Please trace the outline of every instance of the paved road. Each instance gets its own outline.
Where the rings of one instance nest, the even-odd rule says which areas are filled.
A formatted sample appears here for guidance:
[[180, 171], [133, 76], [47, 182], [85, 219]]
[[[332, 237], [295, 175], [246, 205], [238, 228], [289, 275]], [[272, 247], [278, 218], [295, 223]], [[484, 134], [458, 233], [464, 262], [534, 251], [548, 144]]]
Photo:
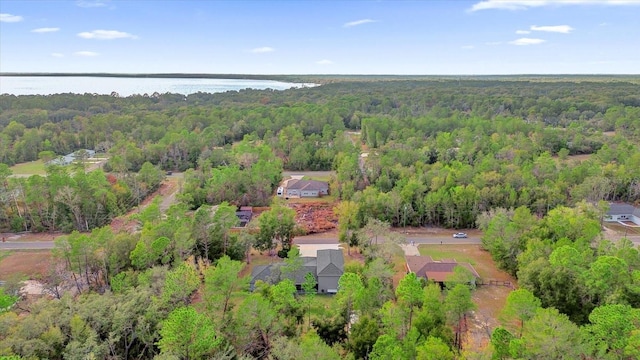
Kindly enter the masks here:
[[[481, 244], [481, 237], [457, 238], [453, 238], [450, 236], [443, 236], [445, 235], [435, 236], [424, 235], [418, 236], [413, 235], [405, 237], [408, 243], [414, 242], [414, 244]], [[327, 237], [308, 235], [310, 236], [296, 237], [293, 242], [296, 244], [331, 244], [338, 243], [337, 237]]]
[[0, 242], [0, 250], [45, 250], [54, 248], [54, 241], [7, 241], [5, 242]]

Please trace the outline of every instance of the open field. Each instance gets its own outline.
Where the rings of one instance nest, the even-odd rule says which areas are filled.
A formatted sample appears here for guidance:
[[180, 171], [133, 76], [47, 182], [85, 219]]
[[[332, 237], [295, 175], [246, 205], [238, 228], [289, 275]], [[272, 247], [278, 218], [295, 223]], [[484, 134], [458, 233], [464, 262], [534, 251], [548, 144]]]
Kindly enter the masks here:
[[52, 257], [51, 251], [47, 250], [14, 250], [12, 251], [0, 251], [0, 279], [3, 280], [12, 278], [16, 276], [23, 276], [33, 280], [42, 277], [47, 273]]
[[604, 223], [605, 227], [616, 232], [620, 235], [624, 236], [625, 234], [631, 236], [639, 236], [640, 234], [640, 226], [626, 226], [616, 223], [610, 222], [612, 223]]
[[331, 176], [335, 176], [335, 171], [283, 171], [282, 175], [284, 180], [296, 175], [302, 175], [304, 178], [309, 179], [317, 180], [322, 179], [328, 179], [320, 181], [327, 181]]
[[10, 168], [14, 176], [22, 176], [41, 175], [45, 175], [46, 173], [44, 164], [42, 160], [35, 161], [17, 164], [11, 167]]
[[[28, 177], [32, 175], [46, 175], [45, 164], [41, 159], [36, 161], [26, 162], [17, 164], [11, 167], [10, 168], [12, 172], [14, 177]], [[96, 157], [86, 160], [86, 171], [92, 171], [102, 167], [107, 160], [107, 158], [103, 156], [104, 157]]]
[[304, 175], [303, 180], [313, 180], [318, 181], [329, 182], [331, 179], [331, 175], [327, 175], [317, 176], [313, 175], [315, 176], [305, 176]]
[[512, 277], [503, 271], [499, 270], [491, 258], [490, 254], [480, 248], [480, 245], [471, 244], [465, 245], [452, 244], [442, 245], [427, 245], [423, 244], [418, 247], [421, 255], [426, 255], [430, 256], [435, 260], [439, 260], [444, 258], [451, 259], [455, 259], [459, 262], [468, 262], [474, 266], [482, 279], [486, 280], [491, 279], [507, 281], [515, 281]]
[[317, 202], [324, 203], [336, 203], [337, 206], [337, 204], [336, 197], [332, 195], [326, 195], [321, 197], [315, 198], [316, 197], [298, 198], [291, 198], [285, 199], [289, 203], [319, 203]]

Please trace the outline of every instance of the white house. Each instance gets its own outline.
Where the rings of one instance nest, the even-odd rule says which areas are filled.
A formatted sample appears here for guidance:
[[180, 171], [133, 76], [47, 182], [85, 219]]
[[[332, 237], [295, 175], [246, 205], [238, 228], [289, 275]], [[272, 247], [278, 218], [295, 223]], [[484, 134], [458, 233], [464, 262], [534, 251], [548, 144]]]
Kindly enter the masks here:
[[633, 205], [620, 203], [609, 203], [610, 207], [604, 219], [605, 221], [610, 222], [620, 222], [625, 221], [632, 222], [640, 227], [640, 208], [634, 207]]
[[[291, 179], [286, 182], [286, 186], [284, 189], [285, 197], [320, 197], [324, 195], [328, 195], [328, 185], [326, 182], [311, 180]], [[279, 192], [281, 191], [279, 188]]]

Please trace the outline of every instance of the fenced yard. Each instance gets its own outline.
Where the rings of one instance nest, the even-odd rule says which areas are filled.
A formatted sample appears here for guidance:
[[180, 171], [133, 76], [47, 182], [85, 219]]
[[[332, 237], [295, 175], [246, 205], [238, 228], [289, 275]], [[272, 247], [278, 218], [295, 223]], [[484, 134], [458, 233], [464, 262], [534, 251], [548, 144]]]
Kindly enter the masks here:
[[434, 260], [449, 259], [454, 259], [458, 262], [468, 262], [473, 266], [481, 277], [478, 282], [478, 287], [473, 291], [472, 298], [477, 308], [469, 318], [469, 327], [464, 347], [471, 349], [483, 348], [490, 340], [491, 331], [500, 324], [497, 320], [499, 314], [505, 304], [507, 296], [517, 285], [516, 280], [505, 272], [497, 268], [489, 253], [481, 249], [480, 245], [468, 244], [445, 244], [441, 245], [419, 245], [420, 255], [431, 256]]

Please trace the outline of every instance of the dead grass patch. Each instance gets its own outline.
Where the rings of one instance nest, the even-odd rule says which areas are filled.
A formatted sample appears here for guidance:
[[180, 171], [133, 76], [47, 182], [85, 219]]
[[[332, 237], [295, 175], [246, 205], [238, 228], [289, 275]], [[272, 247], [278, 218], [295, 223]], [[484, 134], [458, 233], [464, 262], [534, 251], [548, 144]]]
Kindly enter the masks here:
[[515, 279], [504, 271], [499, 270], [491, 258], [490, 254], [486, 251], [481, 249], [480, 245], [472, 244], [457, 244], [429, 245], [423, 244], [418, 246], [421, 255], [431, 256], [435, 260], [439, 260], [444, 258], [449, 259], [454, 259], [459, 262], [468, 262], [472, 264], [483, 280], [492, 280], [510, 281], [515, 284]]
[[626, 226], [616, 223], [606, 223], [603, 225], [607, 228], [616, 232], [620, 235], [640, 235], [640, 227], [636, 226]]
[[0, 272], [2, 279], [9, 278], [16, 276], [24, 276], [30, 279], [38, 279], [47, 274], [50, 265], [52, 261], [52, 255], [50, 250], [10, 250], [8, 251], [2, 251], [0, 257]]

